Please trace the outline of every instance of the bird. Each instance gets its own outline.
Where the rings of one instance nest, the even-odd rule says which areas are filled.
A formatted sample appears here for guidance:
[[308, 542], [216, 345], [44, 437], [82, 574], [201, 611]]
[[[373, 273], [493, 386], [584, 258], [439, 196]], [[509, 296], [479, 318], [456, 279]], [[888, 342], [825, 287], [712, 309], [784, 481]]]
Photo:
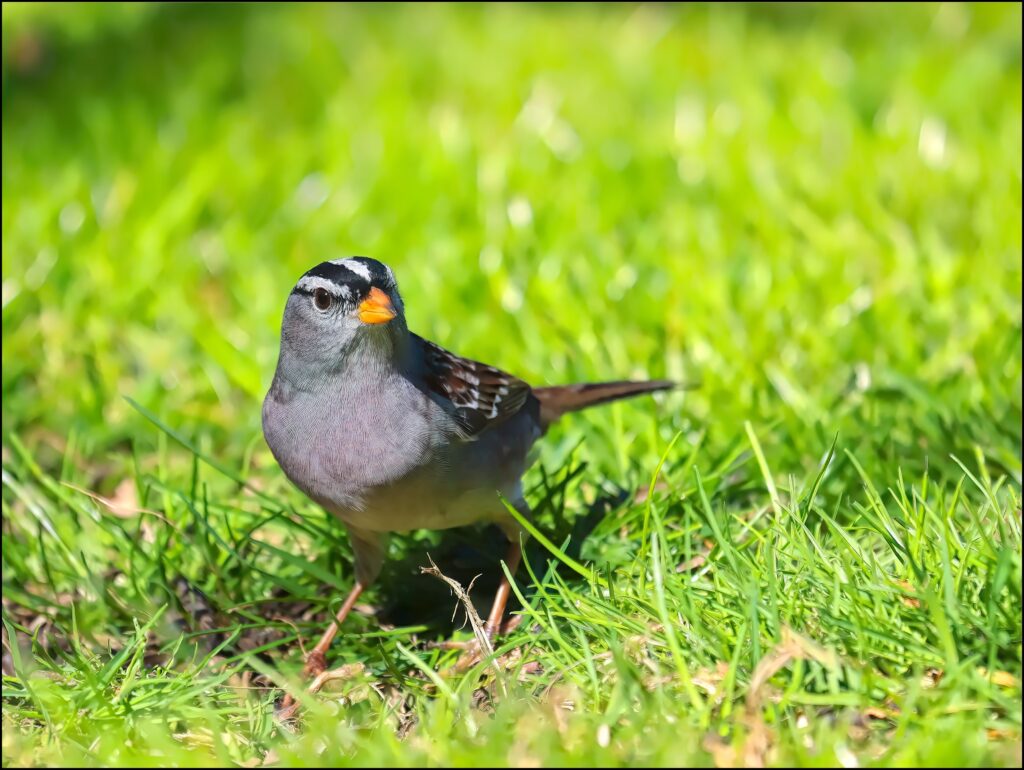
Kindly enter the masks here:
[[[354, 256], [322, 262], [301, 275], [284, 304], [278, 363], [262, 408], [263, 433], [273, 457], [294, 486], [340, 521], [347, 530], [354, 556], [355, 583], [330, 626], [305, 659], [304, 676], [314, 679], [326, 670], [326, 655], [339, 628], [363, 591], [377, 579], [385, 560], [389, 533], [423, 529], [445, 529], [484, 522], [497, 524], [510, 543], [504, 560], [513, 576], [520, 563], [523, 532], [502, 498], [525, 517], [530, 517], [521, 482], [533, 445], [562, 415], [595, 405], [675, 387], [670, 380], [618, 381], [535, 388], [501, 369], [457, 355], [408, 330], [404, 304], [392, 269], [371, 257]], [[489, 638], [498, 635], [511, 586], [503, 575], [485, 626]], [[298, 709], [293, 697], [286, 696], [282, 709], [289, 714]]]

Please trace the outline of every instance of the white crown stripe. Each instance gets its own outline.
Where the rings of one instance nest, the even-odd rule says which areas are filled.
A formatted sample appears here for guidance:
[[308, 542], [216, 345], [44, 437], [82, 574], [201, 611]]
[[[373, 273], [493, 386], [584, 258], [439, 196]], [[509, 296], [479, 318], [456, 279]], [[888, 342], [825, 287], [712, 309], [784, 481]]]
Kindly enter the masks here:
[[340, 285], [326, 278], [315, 276], [307, 276], [300, 279], [296, 285], [296, 288], [307, 291], [314, 291], [319, 288], [323, 288], [336, 296], [349, 297], [351, 293], [349, 287]]
[[359, 276], [368, 282], [372, 282], [372, 275], [368, 267], [363, 263], [351, 258], [332, 260], [330, 263], [341, 266], [347, 269], [351, 272]]

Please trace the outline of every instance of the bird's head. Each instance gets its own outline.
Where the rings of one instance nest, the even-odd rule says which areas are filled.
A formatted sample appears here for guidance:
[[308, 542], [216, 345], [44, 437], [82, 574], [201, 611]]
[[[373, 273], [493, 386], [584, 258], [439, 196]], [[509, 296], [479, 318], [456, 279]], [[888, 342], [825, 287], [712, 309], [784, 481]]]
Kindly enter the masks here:
[[308, 370], [310, 374], [342, 369], [355, 356], [366, 359], [366, 365], [381, 365], [401, 352], [401, 346], [407, 334], [403, 305], [392, 270], [379, 261], [368, 257], [357, 256], [323, 262], [307, 271], [294, 286], [286, 304], [282, 326], [281, 361]]

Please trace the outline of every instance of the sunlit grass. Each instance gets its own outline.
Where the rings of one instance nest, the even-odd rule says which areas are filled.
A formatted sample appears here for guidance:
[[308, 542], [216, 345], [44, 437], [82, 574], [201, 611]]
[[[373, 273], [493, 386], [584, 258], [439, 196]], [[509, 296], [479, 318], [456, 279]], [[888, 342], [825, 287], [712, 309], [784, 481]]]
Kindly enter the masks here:
[[[1021, 719], [1021, 78], [1020, 7], [863, 7], [200, 7], [3, 10], [3, 399], [4, 763], [545, 764], [1019, 764]], [[281, 309], [293, 280], [316, 261], [356, 253], [373, 255], [395, 268], [414, 331], [539, 384], [629, 376], [676, 377], [700, 388], [575, 415], [547, 436], [526, 482], [539, 531], [516, 582], [523, 621], [497, 649], [508, 668], [432, 678], [456, 658], [423, 644], [451, 633], [452, 597], [419, 570], [429, 555], [464, 582], [487, 569], [472, 595], [487, 602], [502, 542], [485, 531], [399, 536], [382, 583], [367, 599], [379, 616], [354, 615], [337, 641], [331, 662], [365, 667], [309, 705], [301, 732], [284, 732], [271, 716], [276, 685], [296, 686], [300, 636], [308, 646], [353, 579], [346, 537], [282, 478], [259, 434], [259, 404], [274, 369]]]

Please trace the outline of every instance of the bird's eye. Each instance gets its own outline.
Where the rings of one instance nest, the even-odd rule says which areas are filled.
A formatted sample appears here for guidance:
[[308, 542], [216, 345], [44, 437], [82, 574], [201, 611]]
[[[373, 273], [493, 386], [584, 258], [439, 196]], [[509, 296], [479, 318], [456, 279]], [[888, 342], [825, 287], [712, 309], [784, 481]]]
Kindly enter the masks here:
[[315, 290], [313, 296], [314, 305], [320, 310], [325, 311], [331, 308], [333, 300], [332, 294], [322, 287]]

